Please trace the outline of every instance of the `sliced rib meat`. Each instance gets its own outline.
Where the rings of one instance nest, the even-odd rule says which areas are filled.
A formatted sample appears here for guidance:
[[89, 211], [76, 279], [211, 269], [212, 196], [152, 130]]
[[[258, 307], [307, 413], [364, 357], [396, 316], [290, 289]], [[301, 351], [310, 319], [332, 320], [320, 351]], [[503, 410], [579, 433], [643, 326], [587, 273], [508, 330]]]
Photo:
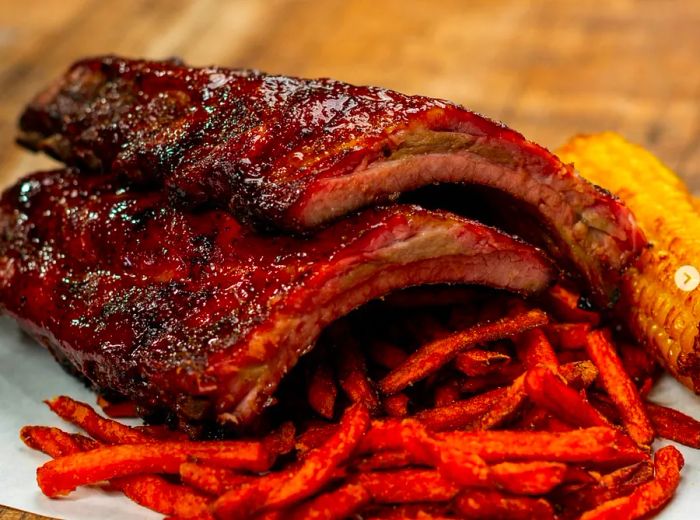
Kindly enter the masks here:
[[367, 205], [393, 199], [397, 194], [434, 183], [466, 183], [487, 186], [509, 194], [528, 206], [540, 225], [528, 231], [544, 235], [543, 241], [562, 265], [570, 265], [583, 274], [603, 303], [613, 300], [619, 274], [640, 251], [646, 241], [626, 207], [608, 193], [585, 181], [548, 151], [524, 139], [519, 133], [448, 102], [370, 87], [358, 87], [331, 80], [308, 80], [263, 74], [255, 71], [188, 67], [172, 62], [151, 62], [105, 57], [80, 61], [29, 105], [22, 117], [20, 142], [31, 148], [44, 150], [67, 163], [98, 171], [112, 170], [134, 179], [157, 179], [189, 200], [214, 200], [240, 217], [295, 230], [311, 228]]
[[164, 193], [122, 187], [112, 176], [81, 176], [71, 169], [33, 174], [5, 192], [0, 202], [0, 305], [63, 361], [100, 389], [117, 392], [147, 407], [173, 409], [184, 422], [218, 418], [245, 423], [261, 411], [281, 378], [312, 345], [324, 326], [361, 304], [396, 289], [417, 284], [452, 282], [482, 284], [528, 294], [545, 288], [553, 276], [549, 262], [539, 250], [484, 225], [449, 214], [403, 205], [368, 210], [335, 224], [309, 238], [262, 235], [223, 210], [181, 211], [170, 206]]

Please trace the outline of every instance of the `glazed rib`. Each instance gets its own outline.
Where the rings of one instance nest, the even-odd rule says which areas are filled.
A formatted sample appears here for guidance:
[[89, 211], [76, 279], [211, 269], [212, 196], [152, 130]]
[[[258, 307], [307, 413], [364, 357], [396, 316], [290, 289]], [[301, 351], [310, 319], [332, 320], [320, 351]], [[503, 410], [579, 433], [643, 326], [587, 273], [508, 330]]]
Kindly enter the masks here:
[[170, 206], [165, 193], [123, 187], [113, 176], [82, 176], [68, 169], [30, 175], [5, 192], [0, 203], [0, 305], [64, 362], [88, 379], [97, 389], [120, 393], [150, 409], [172, 409], [184, 424], [213, 419], [245, 424], [261, 412], [282, 376], [313, 343], [324, 326], [363, 303], [398, 288], [419, 284], [449, 282], [482, 284], [524, 293], [542, 290], [554, 276], [548, 259], [538, 250], [487, 226], [449, 214], [403, 205], [371, 209], [344, 220], [309, 238], [263, 235], [222, 210], [181, 211]]
[[78, 62], [61, 78], [33, 100], [22, 116], [20, 142], [33, 149], [43, 150], [74, 166], [96, 171], [112, 171], [135, 180], [159, 181], [189, 201], [214, 200], [243, 220], [297, 231], [313, 228], [362, 207], [394, 199], [398, 194], [436, 183], [461, 183], [482, 185], [506, 193], [525, 204], [536, 217], [538, 225], [527, 230], [546, 244], [558, 263], [581, 273], [604, 304], [614, 299], [620, 273], [640, 251], [646, 242], [629, 211], [614, 197], [584, 180], [548, 151], [524, 139], [520, 134], [449, 102], [369, 87], [358, 87], [331, 80], [305, 80], [250, 71], [215, 68], [191, 68], [171, 62], [151, 62], [105, 57]]

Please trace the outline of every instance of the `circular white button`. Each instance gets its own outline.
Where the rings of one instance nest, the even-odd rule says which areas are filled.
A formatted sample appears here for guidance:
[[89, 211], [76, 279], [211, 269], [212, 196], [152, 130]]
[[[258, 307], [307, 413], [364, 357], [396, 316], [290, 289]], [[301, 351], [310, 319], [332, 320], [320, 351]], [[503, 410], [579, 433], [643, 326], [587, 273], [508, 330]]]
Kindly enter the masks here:
[[697, 288], [700, 283], [700, 273], [697, 268], [691, 265], [683, 265], [675, 272], [674, 281], [678, 288], [686, 292], [690, 292]]

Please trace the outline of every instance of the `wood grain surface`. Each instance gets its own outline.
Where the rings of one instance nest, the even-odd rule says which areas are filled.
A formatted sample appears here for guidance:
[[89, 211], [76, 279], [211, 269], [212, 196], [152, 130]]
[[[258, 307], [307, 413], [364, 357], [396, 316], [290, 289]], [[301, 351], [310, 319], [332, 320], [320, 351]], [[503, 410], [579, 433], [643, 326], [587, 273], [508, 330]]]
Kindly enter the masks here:
[[[360, 84], [373, 84], [452, 100], [507, 123], [532, 139], [553, 149], [573, 134], [614, 129], [649, 148], [683, 177], [697, 194], [700, 189], [700, 2], [695, 0], [528, 1], [514, 0], [427, 1], [395, 0], [240, 0], [236, 1], [134, 0], [106, 1], [96, 0], [0, 1], [0, 186], [32, 170], [56, 165], [48, 159], [19, 150], [13, 143], [16, 119], [26, 100], [79, 57], [107, 53], [160, 58], [176, 55], [193, 64], [250, 67], [272, 72], [310, 77], [326, 76]], [[40, 517], [0, 508], [0, 520], [33, 519]]]

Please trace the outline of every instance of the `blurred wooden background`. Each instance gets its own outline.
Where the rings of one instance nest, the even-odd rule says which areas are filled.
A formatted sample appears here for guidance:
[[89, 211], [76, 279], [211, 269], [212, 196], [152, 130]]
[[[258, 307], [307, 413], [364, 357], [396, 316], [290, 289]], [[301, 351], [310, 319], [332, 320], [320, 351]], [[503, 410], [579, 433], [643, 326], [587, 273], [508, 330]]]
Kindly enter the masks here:
[[79, 57], [109, 52], [158, 58], [176, 55], [193, 64], [253, 67], [267, 71], [311, 77], [328, 76], [360, 84], [375, 84], [408, 92], [450, 99], [503, 121], [548, 147], [558, 147], [570, 134], [612, 129], [650, 148], [700, 191], [700, 0], [529, 1], [521, 0], [352, 0], [240, 0], [234, 1], [62, 0], [40, 1], [2, 0], [0, 10], [0, 185], [34, 168], [47, 166], [50, 162], [18, 150], [13, 144], [16, 117], [29, 97]]
[[[278, 73], [310, 77], [327, 76], [360, 84], [375, 84], [403, 91], [450, 99], [509, 124], [533, 140], [554, 148], [574, 133], [617, 130], [633, 141], [644, 144], [684, 177], [695, 191], [700, 193], [700, 0], [615, 0], [605, 1], [445, 0], [229, 0], [141, 0], [1, 0], [0, 13], [0, 184], [4, 186], [23, 173], [52, 165], [50, 160], [21, 151], [13, 143], [16, 119], [27, 99], [79, 57], [104, 53], [160, 58], [176, 55], [193, 64], [250, 67]], [[0, 511], [1, 520], [19, 518], [19, 512]]]

